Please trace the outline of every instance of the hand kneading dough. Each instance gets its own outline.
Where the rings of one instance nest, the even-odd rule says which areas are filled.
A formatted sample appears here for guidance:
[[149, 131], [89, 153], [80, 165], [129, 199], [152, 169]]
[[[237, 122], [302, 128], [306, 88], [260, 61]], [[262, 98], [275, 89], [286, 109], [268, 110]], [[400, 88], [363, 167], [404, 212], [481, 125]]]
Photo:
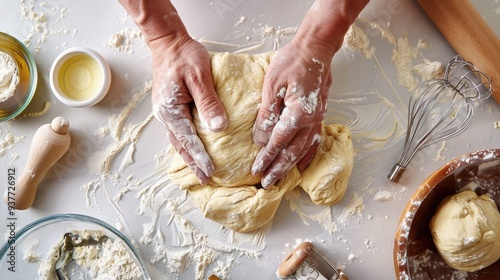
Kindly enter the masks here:
[[494, 201], [487, 195], [478, 196], [475, 192], [467, 190], [448, 197], [443, 200], [438, 207], [430, 223], [430, 227], [434, 241], [440, 255], [448, 265], [456, 269], [473, 272], [488, 266], [500, 259], [500, 213]]
[[353, 164], [353, 148], [349, 129], [342, 125], [324, 125], [322, 131], [322, 138], [316, 158], [302, 174], [295, 168], [273, 186], [266, 190], [259, 187], [261, 176], [252, 176], [251, 167], [260, 149], [252, 140], [252, 130], [260, 104], [264, 77], [270, 61], [274, 54], [273, 51], [255, 55], [223, 53], [212, 53], [212, 73], [216, 90], [227, 112], [229, 120], [228, 127], [224, 132], [212, 133], [204, 125], [195, 108], [193, 108], [193, 120], [201, 140], [214, 163], [216, 171], [208, 185], [200, 185], [198, 178], [189, 169], [180, 156], [176, 154], [167, 172], [172, 182], [187, 190], [196, 201], [205, 216], [235, 231], [248, 232], [261, 228], [272, 220], [284, 194], [300, 185], [310, 196], [314, 203], [329, 205], [339, 200], [345, 192]]

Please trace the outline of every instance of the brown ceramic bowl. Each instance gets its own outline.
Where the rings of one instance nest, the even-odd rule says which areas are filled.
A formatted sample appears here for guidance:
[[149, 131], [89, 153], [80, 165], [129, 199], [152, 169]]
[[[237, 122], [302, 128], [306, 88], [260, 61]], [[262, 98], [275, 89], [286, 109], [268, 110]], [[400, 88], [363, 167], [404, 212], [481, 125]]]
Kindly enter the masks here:
[[403, 211], [395, 237], [394, 248], [394, 264], [397, 279], [461, 279], [466, 280], [473, 279], [477, 280], [494, 279], [500, 279], [500, 261], [478, 271], [471, 273], [456, 270], [448, 266], [437, 253], [429, 227], [429, 223], [439, 203], [446, 197], [473, 186], [474, 191], [479, 195], [487, 192], [500, 207], [500, 148], [482, 150], [470, 153], [454, 159], [439, 169], [423, 182], [413, 195]]

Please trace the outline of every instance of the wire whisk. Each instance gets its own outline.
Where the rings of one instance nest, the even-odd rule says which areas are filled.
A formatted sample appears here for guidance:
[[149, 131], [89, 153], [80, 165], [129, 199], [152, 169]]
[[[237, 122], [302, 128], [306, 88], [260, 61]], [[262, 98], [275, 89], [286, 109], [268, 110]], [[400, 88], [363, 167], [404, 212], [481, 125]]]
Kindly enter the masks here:
[[421, 85], [415, 89], [409, 101], [407, 127], [403, 149], [396, 163], [387, 178], [394, 182], [398, 182], [409, 163], [417, 152], [433, 144], [440, 142], [458, 135], [467, 129], [472, 120], [474, 112], [473, 102], [487, 99], [492, 93], [491, 79], [472, 64], [459, 56], [455, 56], [447, 65], [443, 78], [423, 81]]

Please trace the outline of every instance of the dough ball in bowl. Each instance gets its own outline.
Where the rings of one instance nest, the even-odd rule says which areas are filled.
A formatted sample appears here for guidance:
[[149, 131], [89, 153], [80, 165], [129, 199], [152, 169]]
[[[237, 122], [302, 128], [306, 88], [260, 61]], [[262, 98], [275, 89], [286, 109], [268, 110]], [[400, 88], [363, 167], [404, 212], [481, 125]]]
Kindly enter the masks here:
[[443, 199], [430, 222], [430, 228], [436, 248], [443, 259], [448, 265], [456, 269], [471, 272], [477, 271], [494, 263], [500, 258], [500, 214], [496, 204], [488, 195], [482, 195], [478, 196], [474, 191], [466, 190]]

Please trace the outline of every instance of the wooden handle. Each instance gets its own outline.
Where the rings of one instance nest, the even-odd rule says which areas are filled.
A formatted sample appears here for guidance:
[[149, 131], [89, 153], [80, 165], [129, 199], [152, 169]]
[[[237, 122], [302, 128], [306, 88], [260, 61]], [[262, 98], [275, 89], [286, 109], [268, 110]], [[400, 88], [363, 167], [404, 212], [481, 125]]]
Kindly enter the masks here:
[[288, 254], [280, 265], [277, 271], [277, 275], [280, 277], [286, 277], [290, 275], [295, 272], [295, 271], [305, 259], [309, 256], [312, 251], [313, 247], [312, 243], [308, 242], [303, 242], [296, 247], [293, 251]]
[[[20, 176], [15, 187], [15, 209], [22, 210], [29, 208], [33, 203], [38, 186], [48, 170], [63, 156], [68, 149], [71, 141], [68, 131], [69, 127], [69, 121], [61, 117], [56, 117], [51, 123], [44, 125], [37, 130], [35, 134], [32, 142], [28, 159], [25, 169]], [[5, 193], [4, 199], [7, 203], [7, 197]]]
[[493, 96], [496, 102], [500, 104], [500, 41], [491, 28], [468, 0], [417, 0], [421, 7], [434, 23], [457, 53], [466, 60], [472, 62], [478, 69], [486, 74], [492, 81]]

